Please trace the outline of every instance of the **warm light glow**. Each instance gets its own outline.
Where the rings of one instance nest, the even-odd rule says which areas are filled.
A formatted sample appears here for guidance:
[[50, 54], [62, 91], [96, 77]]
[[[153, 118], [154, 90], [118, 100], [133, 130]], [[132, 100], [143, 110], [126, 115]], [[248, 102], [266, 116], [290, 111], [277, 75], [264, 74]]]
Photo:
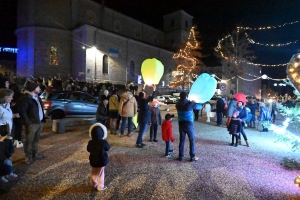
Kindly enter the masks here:
[[260, 77], [263, 79], [267, 79], [269, 77], [265, 74]]
[[162, 63], [158, 60], [154, 58], [150, 59], [147, 59], [142, 63], [141, 72], [145, 84], [150, 85], [155, 84], [159, 84], [159, 82], [164, 72], [164, 67]]

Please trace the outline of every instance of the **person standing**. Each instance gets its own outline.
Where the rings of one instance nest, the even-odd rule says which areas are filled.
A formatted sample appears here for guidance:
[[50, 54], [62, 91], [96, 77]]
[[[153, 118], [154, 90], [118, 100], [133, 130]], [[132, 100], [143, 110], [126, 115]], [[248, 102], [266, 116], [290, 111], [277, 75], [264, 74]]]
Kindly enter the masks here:
[[250, 110], [250, 111], [252, 115], [251, 119], [250, 120], [250, 128], [255, 128], [256, 126], [256, 110], [258, 109], [258, 105], [255, 101], [255, 100], [252, 99], [251, 102], [250, 101], [247, 105]]
[[237, 104], [236, 106], [237, 102], [236, 103], [237, 99], [235, 98], [233, 98], [230, 102], [228, 106], [227, 116], [227, 120], [226, 125], [228, 127], [232, 116], [234, 111], [236, 110]]
[[151, 108], [149, 109], [150, 115], [150, 143], [151, 141], [156, 142], [158, 142], [157, 137], [157, 129], [158, 125], [161, 125], [161, 113], [158, 106], [158, 102], [155, 100], [153, 100]]
[[268, 122], [271, 121], [271, 116], [268, 109], [265, 104], [266, 103], [262, 103], [261, 101], [260, 106], [260, 113], [258, 117], [258, 121], [262, 124], [263, 130], [262, 128], [262, 132], [268, 132], [268, 128], [263, 125], [263, 124]]
[[222, 127], [222, 120], [223, 116], [221, 115], [223, 115], [225, 103], [224, 104], [225, 96], [221, 96], [223, 97], [217, 99], [216, 108], [217, 123], [217, 127], [218, 126]]
[[[234, 113], [233, 111], [232, 119], [231, 119], [229, 124], [227, 128], [228, 128], [229, 133], [232, 137], [232, 141], [230, 145], [230, 146], [234, 146], [237, 147], [238, 145], [238, 141], [240, 137], [241, 125], [242, 127], [240, 119], [239, 119], [236, 117], [240, 114], [238, 113], [240, 112], [236, 111]], [[235, 139], [235, 145], [234, 142], [234, 137]]]
[[166, 145], [165, 156], [166, 158], [170, 158], [171, 157], [170, 152], [173, 152], [172, 148], [171, 150], [170, 147], [170, 142], [174, 142], [175, 140], [173, 136], [172, 125], [172, 119], [175, 116], [168, 113], [165, 115], [165, 119], [162, 124], [162, 139], [165, 141]]
[[142, 148], [146, 145], [142, 142], [143, 133], [144, 134], [147, 128], [147, 123], [148, 123], [150, 119], [149, 106], [148, 107], [149, 102], [153, 101], [154, 98], [156, 94], [155, 89], [156, 91], [156, 87], [157, 86], [153, 85], [153, 92], [151, 97], [150, 95], [147, 99], [146, 97], [146, 93], [144, 92], [144, 88], [139, 94], [139, 98], [138, 103], [139, 107], [138, 120], [138, 125], [139, 129], [138, 136], [136, 142], [136, 147], [141, 148]]
[[19, 110], [22, 123], [25, 125], [25, 139], [24, 146], [25, 160], [26, 164], [30, 164], [37, 159], [41, 159], [45, 157], [39, 153], [38, 148], [39, 142], [42, 129], [42, 122], [46, 122], [44, 114], [43, 105], [42, 101], [38, 95], [40, 92], [40, 87], [35, 83], [31, 83], [27, 85], [24, 95], [20, 97], [19, 104]]
[[208, 102], [206, 102], [205, 107], [205, 113], [206, 111], [207, 118], [206, 122], [210, 122], [210, 116], [211, 108], [211, 104]]
[[185, 92], [181, 92], [179, 101], [176, 103], [176, 107], [178, 115], [179, 131], [180, 136], [179, 149], [179, 155], [178, 160], [182, 162], [184, 155], [184, 148], [185, 138], [187, 134], [189, 138], [190, 148], [189, 155], [190, 153], [190, 160], [191, 162], [199, 160], [197, 159], [199, 158], [195, 157], [195, 141], [194, 126], [194, 122], [193, 107], [194, 107], [196, 103], [194, 100], [192, 101], [187, 100], [187, 95]]
[[89, 158], [90, 164], [92, 168], [91, 178], [90, 181], [90, 185], [97, 190], [100, 191], [107, 189], [107, 186], [104, 185], [105, 171], [104, 173], [105, 167], [109, 162], [108, 153], [106, 152], [110, 150], [110, 146], [106, 139], [107, 135], [107, 131], [106, 127], [102, 124], [100, 123], [96, 123], [90, 127], [89, 132], [91, 139], [88, 143], [87, 147], [87, 151], [90, 153]]
[[[242, 125], [241, 127], [241, 131], [240, 129], [241, 134], [242, 134], [248, 148], [250, 146], [245, 132], [244, 129], [244, 127], [246, 123], [247, 117], [248, 119], [248, 114], [244, 106], [244, 102], [240, 101], [238, 101], [237, 108], [236, 108], [239, 113], [238, 117], [240, 120]], [[241, 144], [241, 139], [239, 139], [239, 141], [238, 142], [240, 146]]]
[[272, 123], [275, 124], [276, 117], [277, 113], [277, 107], [276, 100], [273, 100], [271, 104], [270, 105], [269, 112], [270, 110], [272, 121]]
[[126, 90], [121, 96], [121, 98], [119, 104], [119, 113], [122, 118], [121, 129], [121, 133], [120, 137], [123, 137], [127, 120], [128, 120], [128, 131], [127, 136], [129, 137], [131, 136], [132, 128], [132, 117], [134, 117], [137, 113], [137, 103], [135, 98], [132, 93], [128, 90]]
[[117, 90], [113, 90], [112, 93], [111, 98], [110, 96], [108, 106], [109, 108], [110, 127], [110, 133], [113, 134], [117, 134], [116, 127], [117, 120], [119, 113], [118, 115], [119, 102], [117, 94]]
[[107, 127], [108, 129], [109, 125], [109, 115], [108, 104], [108, 100], [106, 99], [104, 99], [99, 105], [96, 112], [96, 120]]

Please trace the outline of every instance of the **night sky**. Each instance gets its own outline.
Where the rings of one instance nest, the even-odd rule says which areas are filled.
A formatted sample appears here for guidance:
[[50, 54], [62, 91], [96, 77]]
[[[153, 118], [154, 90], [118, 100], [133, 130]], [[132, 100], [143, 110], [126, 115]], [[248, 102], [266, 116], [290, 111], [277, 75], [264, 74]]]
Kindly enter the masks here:
[[[275, 26], [300, 20], [300, 0], [204, 0], [107, 0], [104, 5], [151, 26], [162, 30], [163, 21], [163, 15], [171, 13], [178, 10], [183, 10], [195, 17], [193, 21], [197, 26], [201, 36], [200, 40], [202, 41], [203, 54], [210, 56], [202, 60], [208, 66], [220, 66], [219, 61], [213, 55], [213, 49], [217, 44], [218, 40], [230, 33], [236, 26], [260, 27], [269, 26]], [[0, 46], [6, 45], [16, 47], [16, 39], [14, 35], [14, 31], [16, 27], [16, 0], [0, 0]], [[268, 47], [255, 45], [251, 45], [257, 58], [253, 63], [272, 64], [288, 63], [293, 54], [300, 52], [300, 41], [298, 43], [283, 47]], [[265, 43], [285, 43], [299, 39], [300, 40], [300, 22], [296, 24], [266, 31], [253, 31], [248, 33], [256, 42]], [[263, 68], [263, 72], [275, 78], [285, 78], [285, 67]], [[92, 0], [101, 3], [103, 0]]]

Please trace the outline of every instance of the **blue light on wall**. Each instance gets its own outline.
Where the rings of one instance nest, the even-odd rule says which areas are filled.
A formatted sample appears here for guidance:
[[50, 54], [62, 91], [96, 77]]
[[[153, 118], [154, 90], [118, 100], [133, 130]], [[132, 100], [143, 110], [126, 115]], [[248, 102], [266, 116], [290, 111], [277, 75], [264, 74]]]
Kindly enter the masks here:
[[18, 48], [3, 47], [0, 47], [0, 52], [16, 53], [18, 53]]

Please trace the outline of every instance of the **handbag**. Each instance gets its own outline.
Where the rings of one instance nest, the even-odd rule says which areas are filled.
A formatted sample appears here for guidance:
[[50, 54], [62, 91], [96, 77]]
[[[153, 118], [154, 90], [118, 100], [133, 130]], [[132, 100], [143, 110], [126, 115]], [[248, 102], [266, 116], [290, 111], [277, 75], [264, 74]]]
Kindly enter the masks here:
[[0, 132], [1, 136], [5, 136], [8, 135], [9, 131], [9, 124], [3, 124], [5, 125], [0, 125]]

